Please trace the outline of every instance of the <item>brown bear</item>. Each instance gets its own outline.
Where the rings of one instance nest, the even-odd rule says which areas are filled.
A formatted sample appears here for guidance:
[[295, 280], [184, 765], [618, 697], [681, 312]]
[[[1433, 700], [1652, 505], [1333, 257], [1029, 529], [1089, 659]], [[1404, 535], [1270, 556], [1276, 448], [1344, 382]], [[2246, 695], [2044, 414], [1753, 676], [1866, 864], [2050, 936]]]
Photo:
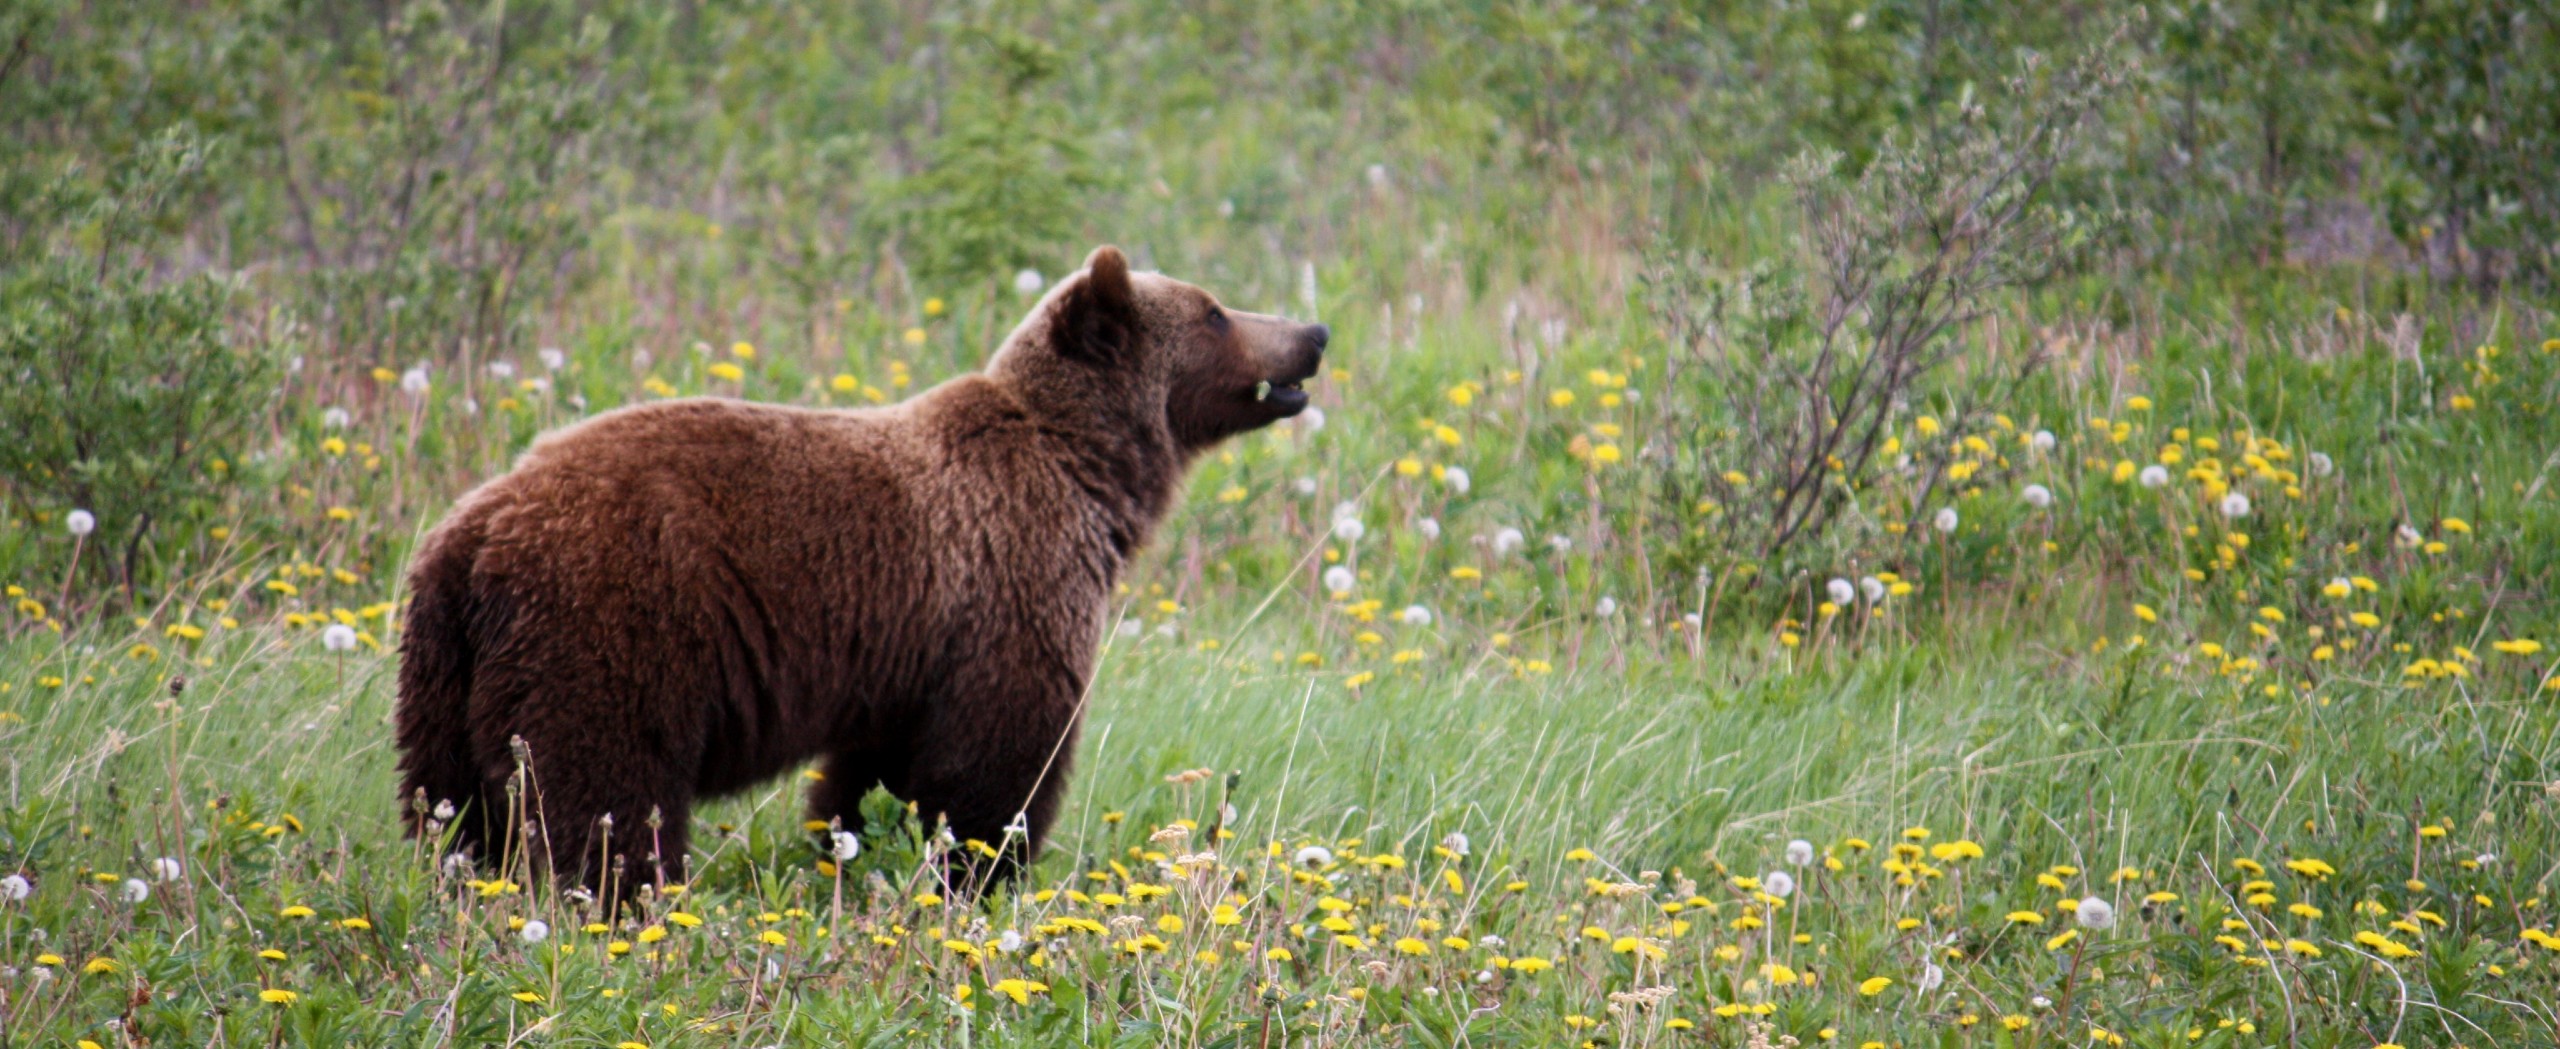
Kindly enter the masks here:
[[675, 399], [612, 411], [541, 437], [510, 471], [466, 494], [424, 541], [412, 565], [396, 719], [405, 819], [412, 834], [449, 825], [459, 848], [490, 859], [516, 839], [552, 877], [614, 893], [683, 877], [690, 806], [823, 758], [809, 814], [858, 828], [861, 796], [881, 785], [956, 836], [1000, 846], [999, 878], [1035, 855], [1057, 809], [1114, 583], [1173, 503], [1189, 462], [1217, 441], [1300, 413], [1329, 337], [1327, 327], [1231, 310], [1194, 285], [1131, 269], [1121, 251], [1105, 246], [1040, 300], [984, 367], [891, 407], [825, 411], [714, 399]]

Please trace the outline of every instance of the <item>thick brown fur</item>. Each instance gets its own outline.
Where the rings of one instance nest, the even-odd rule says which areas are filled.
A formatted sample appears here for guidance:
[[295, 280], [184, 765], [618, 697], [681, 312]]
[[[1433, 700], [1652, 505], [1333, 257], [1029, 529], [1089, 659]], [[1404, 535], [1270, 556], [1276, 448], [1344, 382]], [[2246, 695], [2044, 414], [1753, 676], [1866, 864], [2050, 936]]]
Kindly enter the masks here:
[[1040, 302], [984, 368], [885, 409], [813, 410], [708, 398], [659, 402], [610, 412], [541, 437], [511, 471], [466, 494], [425, 540], [412, 567], [397, 716], [403, 808], [415, 834], [447, 803], [458, 847], [489, 859], [509, 841], [509, 785], [523, 754], [522, 841], [552, 876], [616, 892], [683, 877], [690, 806], [822, 759], [809, 814], [859, 828], [858, 801], [878, 784], [963, 838], [1001, 844], [1018, 818], [1000, 875], [1036, 853], [1058, 807], [1085, 691], [1118, 575], [1171, 505], [1190, 460], [1218, 440], [1297, 413], [1327, 340], [1324, 328], [1226, 310], [1198, 287], [1130, 269], [1121, 252], [1105, 246]]

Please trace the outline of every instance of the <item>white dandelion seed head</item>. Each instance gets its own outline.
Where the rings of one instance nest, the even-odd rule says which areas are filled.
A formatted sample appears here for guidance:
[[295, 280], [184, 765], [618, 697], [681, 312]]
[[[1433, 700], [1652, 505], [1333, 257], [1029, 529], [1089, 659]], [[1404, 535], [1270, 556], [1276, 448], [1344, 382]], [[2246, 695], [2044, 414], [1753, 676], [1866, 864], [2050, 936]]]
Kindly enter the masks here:
[[344, 652], [354, 649], [358, 643], [357, 634], [353, 627], [340, 623], [332, 623], [323, 630], [321, 639], [325, 650], [332, 652]]
[[1858, 582], [1859, 590], [1869, 603], [1882, 602], [1889, 592], [1887, 586], [1876, 576], [1863, 576]]
[[403, 373], [400, 380], [400, 389], [413, 397], [426, 395], [431, 386], [431, 379], [427, 368], [423, 365], [412, 367]]
[[1159, 624], [1155, 631], [1158, 636], [1166, 638], [1175, 638], [1179, 632], [1177, 625], [1173, 622], [1168, 621]]
[[1322, 583], [1331, 594], [1346, 595], [1352, 592], [1356, 584], [1356, 573], [1346, 565], [1337, 565], [1327, 568], [1322, 574]]
[[1014, 287], [1017, 292], [1024, 295], [1037, 294], [1046, 287], [1046, 280], [1038, 270], [1030, 268], [1023, 268], [1016, 273], [1013, 280]]
[[1134, 619], [1121, 619], [1115, 627], [1115, 632], [1118, 637], [1126, 639], [1132, 639], [1140, 637], [1143, 631], [1143, 625]]
[[31, 896], [33, 890], [32, 883], [22, 874], [12, 874], [5, 877], [0, 877], [0, 902], [17, 902], [25, 900]]
[[1845, 578], [1832, 578], [1825, 585], [1827, 595], [1832, 603], [1843, 606], [1853, 604], [1857, 599], [1858, 591], [1855, 585]]
[[161, 882], [169, 882], [179, 880], [184, 875], [184, 865], [180, 859], [173, 857], [160, 857], [153, 860], [150, 866], [154, 879]]
[[1337, 523], [1345, 520], [1358, 518], [1361, 511], [1359, 504], [1355, 501], [1346, 501], [1339, 502], [1330, 510], [1329, 521]]
[[997, 939], [996, 947], [999, 952], [1008, 954], [1020, 951], [1026, 944], [1026, 940], [1018, 930], [1008, 929], [1003, 931]]
[[551, 929], [547, 922], [537, 918], [527, 920], [518, 931], [518, 936], [521, 941], [528, 944], [539, 944], [549, 937]]
[[2116, 909], [2107, 901], [2094, 895], [2080, 900], [2074, 908], [2074, 918], [2080, 926], [2094, 930], [2104, 930], [2112, 927], [2116, 920]]
[[443, 859], [442, 866], [446, 874], [459, 875], [471, 871], [475, 865], [473, 859], [467, 852], [455, 851], [447, 854]]
[[2415, 548], [2423, 543], [2423, 536], [2412, 526], [2404, 522], [2395, 527], [2395, 541], [2399, 546]]
[[1956, 510], [1951, 507], [1945, 507], [1938, 510], [1933, 519], [1933, 528], [1942, 533], [1953, 533], [1959, 525], [1960, 518]]
[[1454, 855], [1463, 858], [1471, 854], [1471, 841], [1463, 832], [1453, 831], [1443, 837], [1441, 846]]
[[861, 842], [857, 834], [847, 831], [837, 830], [830, 833], [830, 852], [834, 860], [840, 863], [849, 862], [857, 858], [861, 851]]
[[487, 367], [492, 376], [502, 379], [512, 379], [517, 373], [517, 366], [511, 361], [500, 360], [490, 362]]
[[2043, 509], [2050, 507], [2054, 500], [2053, 492], [2041, 484], [2028, 484], [2022, 491], [2022, 497], [2032, 508]]
[[74, 537], [85, 537], [93, 533], [96, 527], [96, 518], [90, 511], [83, 509], [72, 509], [65, 517], [65, 527]]
[[1427, 541], [1436, 541], [1442, 536], [1442, 526], [1436, 518], [1425, 517], [1416, 522], [1416, 530]]
[[2486, 867], [2495, 864], [2498, 860], [2498, 856], [2492, 853], [2482, 853], [2475, 857], [2475, 861], [2479, 866]]
[[1570, 552], [1573, 546], [1573, 542], [1570, 537], [1560, 534], [1548, 536], [1547, 543], [1550, 550], [1559, 554]]
[[120, 887], [118, 895], [126, 903], [137, 904], [147, 901], [152, 893], [149, 884], [138, 878], [125, 878]]
[[564, 367], [567, 359], [564, 351], [556, 347], [543, 347], [537, 351], [537, 357], [546, 370], [557, 371]]
[[1463, 467], [1451, 466], [1446, 469], [1441, 479], [1443, 485], [1455, 494], [1464, 495], [1471, 489], [1471, 474]]
[[1497, 934], [1489, 933], [1479, 938], [1479, 944], [1487, 948], [1499, 948], [1505, 946], [1507, 942], [1504, 938]]
[[2244, 493], [2232, 492], [2224, 496], [2218, 507], [2223, 517], [2235, 519], [2248, 516], [2252, 507], [2249, 499]]
[[2149, 489], [2157, 489], [2166, 486], [2170, 479], [2170, 474], [2164, 466], [2154, 464], [2145, 467], [2138, 472], [2138, 480], [2142, 487]]
[[2334, 473], [2335, 465], [2332, 457], [2325, 453], [2316, 451], [2310, 453], [2307, 458], [2307, 464], [2311, 475], [2317, 478], [2325, 478]]
[[1944, 976], [1943, 970], [1933, 962], [1924, 962], [1924, 966], [1919, 976], [1914, 982], [1916, 989], [1924, 993], [1934, 990], [1943, 984]]
[[1217, 207], [1217, 214], [1222, 218], [1232, 218], [1236, 211], [1236, 205], [1232, 198], [1222, 198]]
[[1434, 616], [1430, 610], [1419, 604], [1407, 606], [1398, 614], [1399, 621], [1408, 626], [1426, 627], [1432, 624]]
[[438, 800], [431, 810], [431, 817], [439, 822], [452, 820], [456, 814], [456, 808], [451, 800]]
[[1326, 867], [1334, 862], [1334, 856], [1327, 848], [1317, 845], [1310, 845], [1299, 848], [1293, 855], [1292, 861], [1296, 866], [1312, 869]]
[[1309, 497], [1315, 495], [1318, 489], [1318, 481], [1312, 477], [1302, 477], [1292, 482], [1292, 490], [1301, 497]]
[[1474, 977], [1475, 982], [1479, 984], [1489, 984], [1493, 978], [1493, 972], [1489, 969], [1483, 969], [1477, 971]]
[[1525, 537], [1518, 528], [1505, 527], [1497, 530], [1492, 539], [1492, 550], [1497, 555], [1507, 554], [1521, 549], [1525, 544]]
[[1611, 596], [1603, 595], [1594, 605], [1594, 616], [1601, 618], [1613, 617], [1618, 610], [1618, 602]]
[[1309, 406], [1300, 413], [1294, 421], [1295, 428], [1302, 434], [1313, 434], [1322, 430], [1327, 425], [1327, 415], [1321, 407]]
[[2051, 431], [2039, 429], [2031, 435], [2029, 445], [2032, 450], [2039, 453], [2048, 452], [2056, 447], [2057, 439]]
[[1681, 617], [1681, 622], [1688, 628], [1692, 630], [1702, 629], [1702, 615], [1694, 613], [1684, 613]]
[[2044, 995], [2035, 995], [2030, 1000], [2031, 1007], [2037, 1010], [2046, 1010], [2052, 1007], [2052, 1000]]
[[1790, 865], [1798, 867], [1808, 867], [1816, 860], [1816, 849], [1808, 839], [1794, 839], [1785, 846], [1785, 858]]
[[324, 410], [321, 418], [324, 428], [331, 429], [344, 429], [351, 421], [351, 415], [347, 410], [341, 407], [332, 406]]
[[1795, 877], [1784, 871], [1773, 871], [1762, 876], [1761, 881], [1764, 889], [1771, 895], [1782, 899], [1791, 897], [1796, 887]]
[[1356, 543], [1365, 536], [1365, 525], [1356, 517], [1340, 518], [1333, 523], [1332, 532], [1334, 537], [1346, 543]]
[[1376, 189], [1383, 189], [1387, 187], [1389, 182], [1389, 175], [1388, 170], [1384, 164], [1372, 163], [1366, 170], [1366, 179], [1370, 186]]

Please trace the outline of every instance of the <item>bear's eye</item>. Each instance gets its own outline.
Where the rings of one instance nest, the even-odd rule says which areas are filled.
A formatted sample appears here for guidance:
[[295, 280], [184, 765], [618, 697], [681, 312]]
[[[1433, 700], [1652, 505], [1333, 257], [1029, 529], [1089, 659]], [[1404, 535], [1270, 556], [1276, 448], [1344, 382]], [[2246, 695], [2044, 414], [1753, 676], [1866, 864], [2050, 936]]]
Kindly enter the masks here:
[[1214, 331], [1222, 333], [1228, 330], [1230, 323], [1229, 319], [1223, 310], [1215, 306], [1210, 306], [1204, 318], [1204, 323]]

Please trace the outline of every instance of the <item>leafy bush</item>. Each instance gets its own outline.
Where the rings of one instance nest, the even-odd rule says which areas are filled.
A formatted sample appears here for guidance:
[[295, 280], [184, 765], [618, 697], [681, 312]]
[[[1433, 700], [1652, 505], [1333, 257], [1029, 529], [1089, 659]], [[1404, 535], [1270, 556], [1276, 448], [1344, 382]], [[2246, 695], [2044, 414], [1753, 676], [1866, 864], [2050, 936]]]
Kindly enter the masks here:
[[[1860, 175], [1843, 177], [1836, 154], [1810, 153], [1792, 171], [1809, 273], [1771, 262], [1737, 275], [1718, 275], [1694, 252], [1657, 259], [1646, 276], [1656, 320], [1674, 342], [1667, 378], [1680, 401], [1665, 415], [1672, 441], [1653, 456], [1679, 520], [1699, 501], [1712, 505], [1730, 546], [1774, 559], [1798, 541], [1819, 538], [1872, 480], [1881, 455], [1894, 459], [1891, 421], [1933, 390], [1937, 370], [1968, 345], [1958, 330], [1976, 319], [1992, 295], [2041, 280], [2088, 243], [2090, 215], [2056, 208], [2046, 195], [2086, 119], [2125, 77], [2104, 46], [2059, 70], [2035, 61], [2010, 86], [2010, 111], [1996, 114], [1966, 100], [1934, 136], [1891, 136]], [[1969, 376], [1968, 395], [2008, 377], [1987, 354]], [[1936, 453], [1914, 447], [1912, 455], [1926, 464]]]
[[130, 590], [153, 529], [199, 513], [224, 482], [223, 448], [261, 415], [259, 403], [273, 393], [269, 355], [228, 337], [224, 320], [234, 287], [211, 273], [163, 281], [149, 265], [159, 241], [201, 190], [210, 149], [187, 134], [172, 132], [156, 138], [98, 183], [72, 169], [9, 201], [12, 236], [0, 248], [0, 441], [11, 450], [0, 458], [0, 476], [16, 499], [56, 517], [74, 509], [89, 511], [99, 525], [94, 543], [115, 542], [118, 557], [95, 562]]

